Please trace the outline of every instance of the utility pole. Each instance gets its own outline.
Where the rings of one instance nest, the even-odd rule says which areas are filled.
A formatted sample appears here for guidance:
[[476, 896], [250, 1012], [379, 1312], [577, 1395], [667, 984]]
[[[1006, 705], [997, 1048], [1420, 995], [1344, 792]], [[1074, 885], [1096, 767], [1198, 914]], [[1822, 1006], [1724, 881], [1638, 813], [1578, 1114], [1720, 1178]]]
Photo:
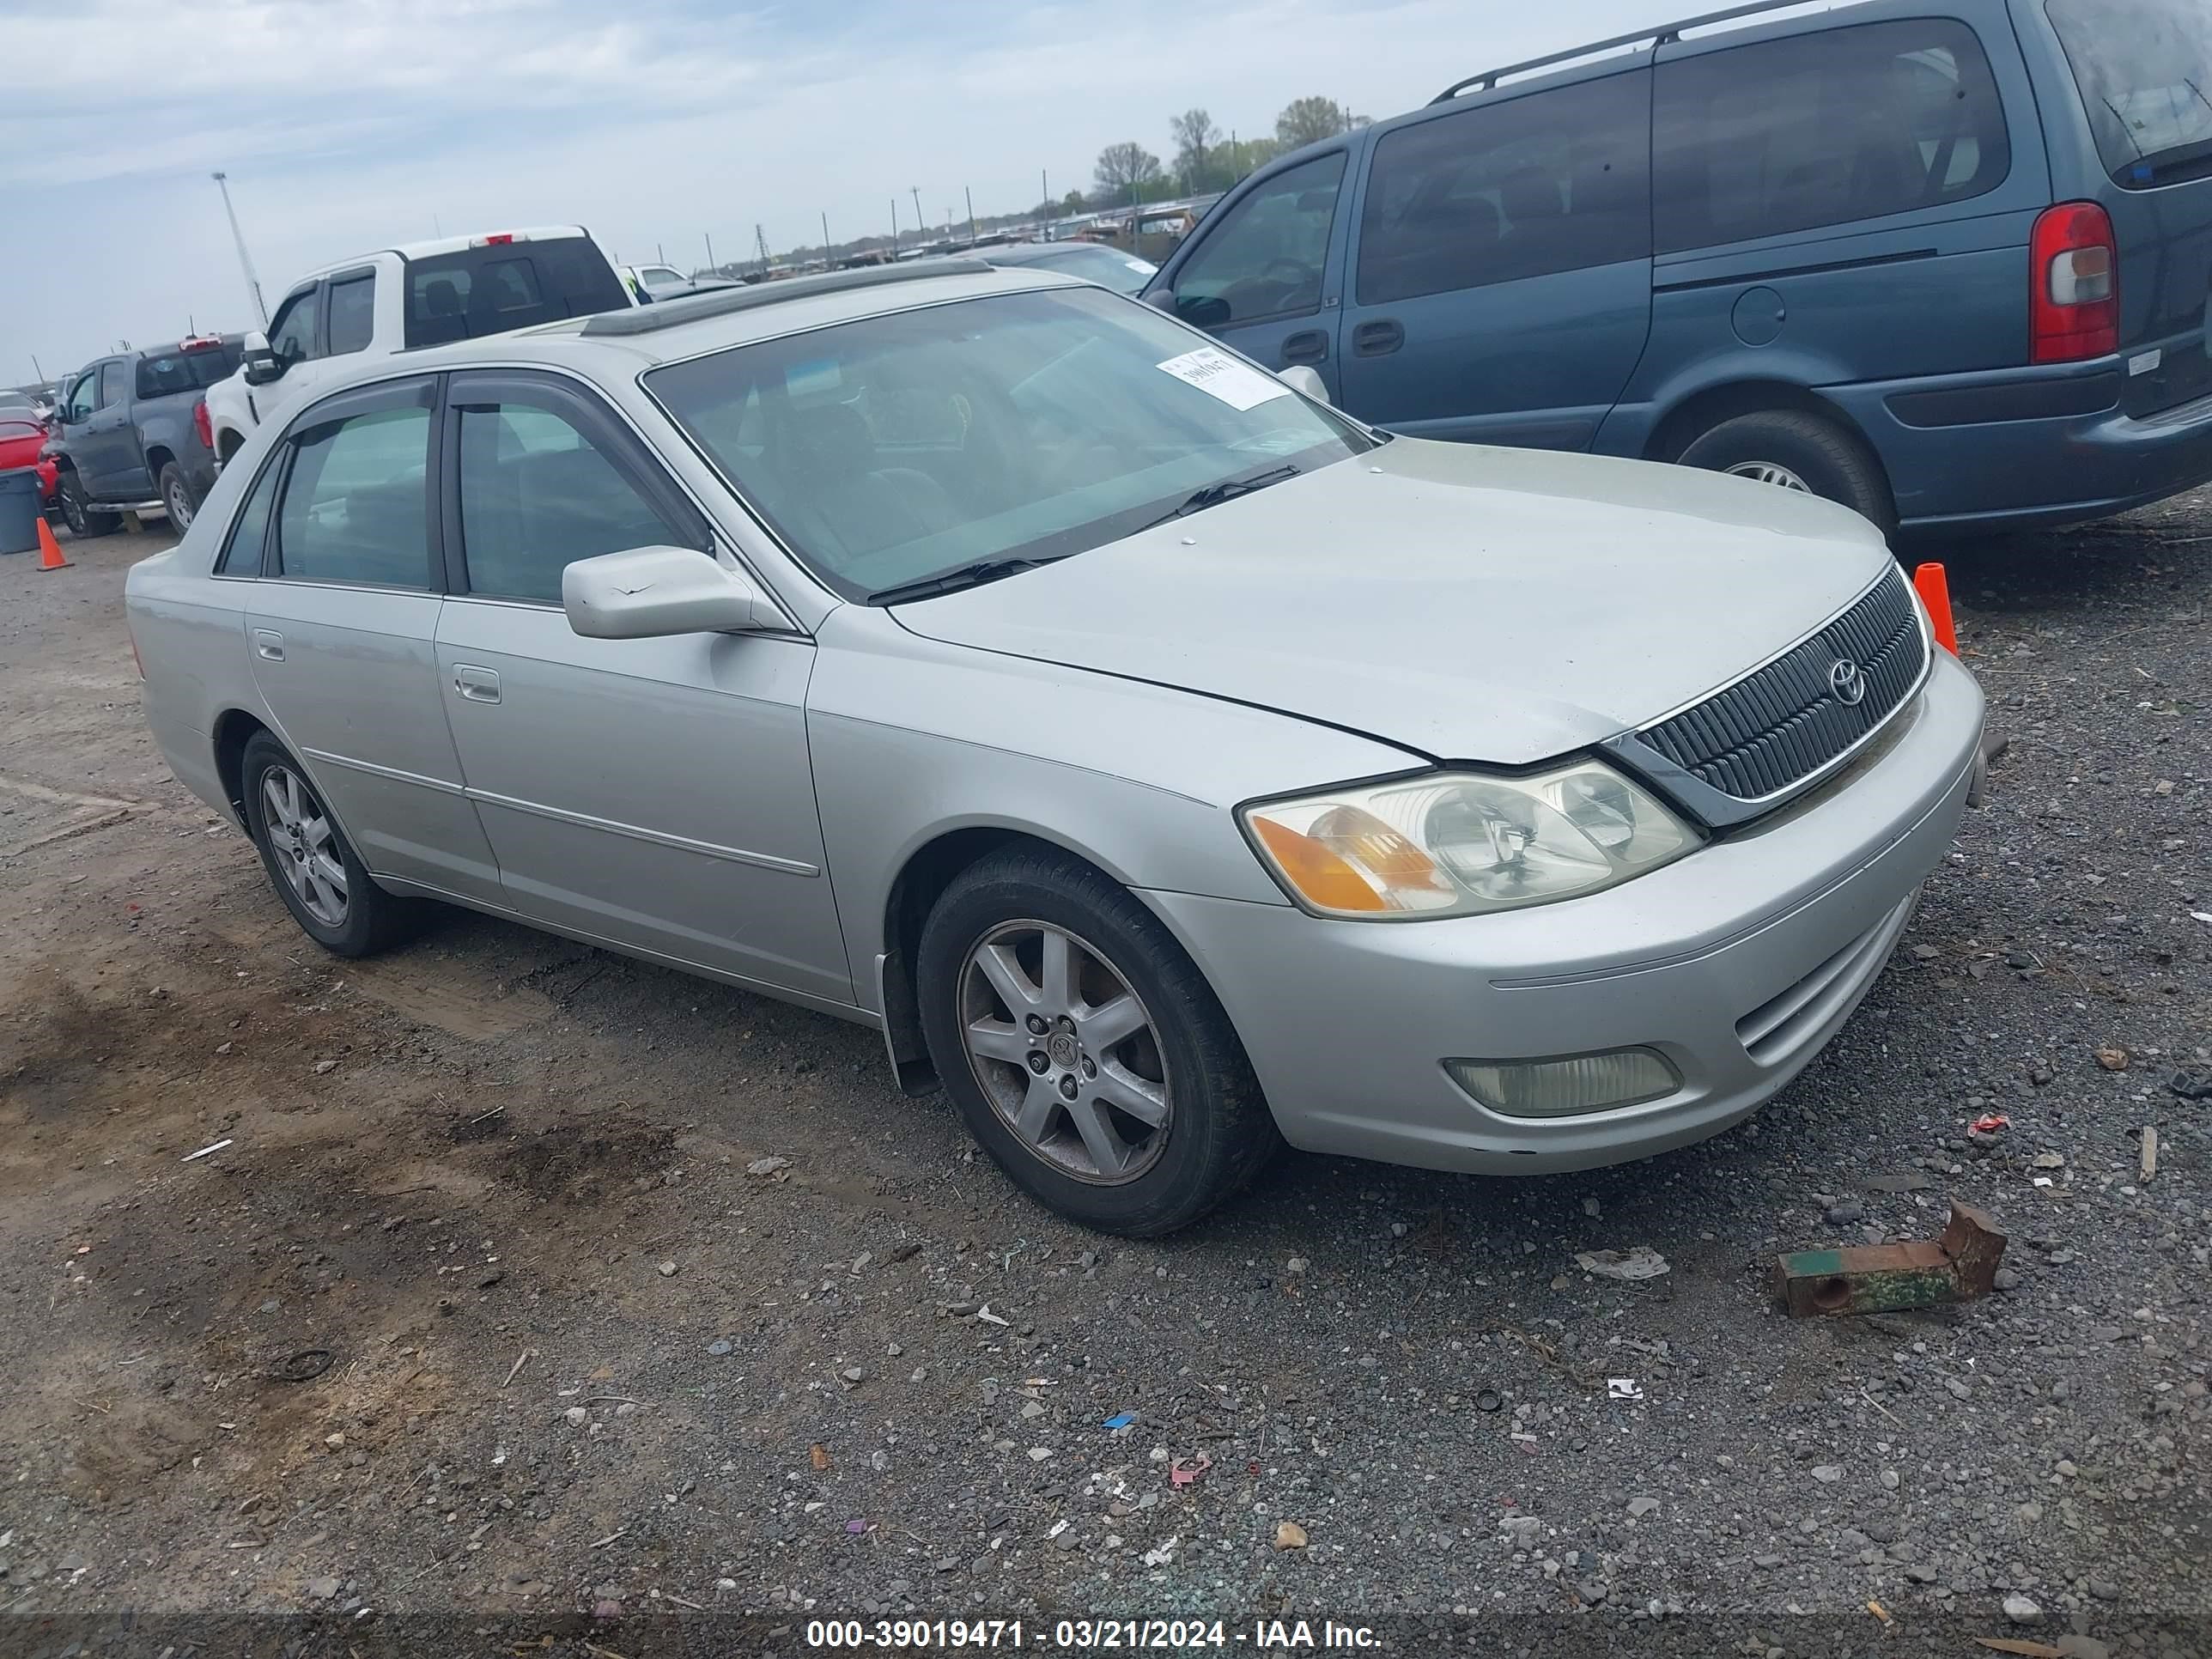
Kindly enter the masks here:
[[963, 185], [963, 193], [966, 202], [969, 228], [970, 244], [971, 249], [975, 242], [977, 234], [975, 213], [972, 198], [972, 190]]
[[34, 380], [42, 385], [46, 383], [46, 378], [44, 374], [42, 368], [34, 353], [32, 356], [34, 369]]
[[823, 261], [826, 266], [830, 261], [831, 249], [830, 233], [824, 210], [821, 216]]
[[663, 264], [667, 263], [664, 248], [659, 243], [656, 242], [656, 250], [657, 262]]
[[1052, 199], [1048, 182], [1048, 174], [1047, 170], [1041, 168], [1040, 175], [1041, 187], [1040, 203], [1044, 206], [1049, 218]]
[[710, 233], [703, 233], [708, 258], [709, 275], [718, 274], [718, 270], [714, 255]]
[[898, 240], [899, 236], [896, 195], [890, 198], [892, 227], [891, 238], [891, 252], [895, 256], [899, 246]]
[[269, 318], [260, 286], [254, 271], [239, 222], [228, 191], [226, 172], [216, 171], [211, 175], [222, 192], [228, 221], [232, 229], [245, 280], [262, 328], [267, 329]]
[[756, 246], [761, 274], [765, 277], [769, 264], [769, 253], [763, 227], [757, 221], [756, 228]]
[[915, 216], [918, 235], [926, 235], [926, 222], [920, 204], [918, 185], [909, 186], [915, 209]]

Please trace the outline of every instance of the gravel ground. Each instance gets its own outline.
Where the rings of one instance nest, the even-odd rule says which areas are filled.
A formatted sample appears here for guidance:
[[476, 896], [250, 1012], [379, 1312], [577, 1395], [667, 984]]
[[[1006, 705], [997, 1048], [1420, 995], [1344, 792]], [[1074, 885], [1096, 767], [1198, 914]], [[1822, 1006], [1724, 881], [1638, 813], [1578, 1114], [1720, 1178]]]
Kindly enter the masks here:
[[[2009, 746], [1894, 960], [1854, 1023], [1783, 1098], [1736, 1132], [1664, 1159], [1584, 1175], [1504, 1182], [1291, 1156], [1229, 1212], [1176, 1240], [1134, 1245], [1079, 1233], [1015, 1198], [939, 1102], [900, 1099], [869, 1032], [489, 921], [454, 914], [403, 954], [354, 965], [318, 953], [268, 892], [249, 847], [171, 782], [143, 731], [118, 597], [138, 538], [76, 544], [64, 574], [0, 560], [0, 1607], [7, 1632], [88, 1610], [581, 1616], [615, 1633], [670, 1607], [836, 1615], [1423, 1612], [1753, 1620], [1754, 1653], [1793, 1642], [1756, 1624], [1802, 1614], [1831, 1632], [1977, 1631], [2070, 1653], [2196, 1651], [2208, 1627], [2208, 1152], [2212, 1104], [2173, 1091], [2177, 1072], [2212, 1075], [2211, 493], [2112, 525], [1950, 550], [1964, 641]], [[1953, 1194], [1991, 1211], [2013, 1237], [2001, 1295], [1934, 1314], [1793, 1322], [1770, 1308], [1766, 1273], [1778, 1249], [1933, 1236]], [[1576, 1252], [1641, 1245], [1666, 1256], [1666, 1276], [1622, 1285], [1581, 1271]]]

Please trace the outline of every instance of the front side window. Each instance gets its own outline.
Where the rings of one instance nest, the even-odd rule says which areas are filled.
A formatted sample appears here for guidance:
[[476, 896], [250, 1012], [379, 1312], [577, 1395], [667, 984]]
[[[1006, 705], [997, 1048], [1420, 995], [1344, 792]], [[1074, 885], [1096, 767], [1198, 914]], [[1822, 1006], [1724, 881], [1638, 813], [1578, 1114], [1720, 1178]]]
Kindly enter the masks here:
[[276, 524], [278, 574], [310, 581], [422, 588], [428, 582], [427, 466], [431, 421], [427, 407], [378, 410], [303, 429], [293, 441], [295, 451]]
[[551, 409], [516, 402], [479, 404], [464, 400], [460, 405], [458, 473], [464, 556], [471, 593], [560, 604], [562, 570], [572, 562], [637, 547], [683, 544], [688, 538], [671, 528], [585, 433]]
[[1312, 470], [1368, 449], [1372, 440], [1200, 336], [1148, 308], [1094, 289], [1073, 288], [994, 295], [875, 317], [727, 350], [649, 372], [644, 385], [826, 584], [854, 599], [981, 562], [1064, 557], [1127, 536], [1171, 515], [1210, 486]]
[[98, 380], [97, 370], [85, 372], [71, 386], [63, 404], [63, 419], [65, 424], [79, 423], [88, 418], [97, 406]]
[[372, 341], [375, 276], [374, 273], [333, 283], [330, 284], [327, 333], [330, 356], [347, 355], [365, 349]]
[[1650, 254], [1649, 76], [1636, 71], [1474, 107], [1397, 129], [1378, 140], [1361, 221], [1357, 297], [1364, 306], [1645, 258]]
[[2115, 182], [2140, 189], [2212, 174], [2212, 14], [2200, 0], [2048, 0], [2046, 12], [2058, 36], [2086, 108], [2100, 158]]
[[316, 289], [308, 287], [287, 299], [271, 325], [268, 337], [270, 352], [287, 366], [310, 360], [313, 356]]
[[1175, 280], [1176, 313], [1208, 330], [1316, 310], [1321, 303], [1326, 255], [1346, 161], [1341, 151], [1316, 158], [1269, 179], [1239, 200], [1191, 254]]
[[1654, 118], [1655, 228], [1659, 252], [1672, 252], [1872, 219], [1967, 199], [1993, 191], [2008, 174], [2011, 157], [2002, 103], [1978, 40], [1966, 24], [1948, 19], [1916, 19], [1834, 28], [1702, 54], [1658, 66]]

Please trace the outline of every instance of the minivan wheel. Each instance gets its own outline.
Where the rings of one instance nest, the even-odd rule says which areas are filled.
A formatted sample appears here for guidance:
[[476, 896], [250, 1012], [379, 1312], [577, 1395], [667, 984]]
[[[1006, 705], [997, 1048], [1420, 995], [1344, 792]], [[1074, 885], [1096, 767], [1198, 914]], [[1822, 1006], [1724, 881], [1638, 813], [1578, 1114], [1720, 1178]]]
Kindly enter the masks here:
[[159, 478], [159, 491], [173, 531], [180, 537], [190, 527], [199, 503], [179, 466], [172, 461], [162, 467]]
[[1281, 1145], [1247, 1056], [1212, 989], [1173, 938], [1138, 900], [1100, 872], [1066, 855], [1026, 848], [993, 854], [957, 876], [933, 908], [921, 938], [916, 977], [924, 1032], [934, 1067], [976, 1139], [1021, 1188], [1060, 1215], [1101, 1231], [1132, 1237], [1160, 1236], [1191, 1224], [1243, 1188]]
[[1895, 531], [1897, 520], [1893, 497], [1880, 463], [1856, 437], [1830, 421], [1799, 410], [1756, 411], [1720, 423], [1692, 441], [1677, 457], [1680, 463], [1820, 495], [1853, 508], [1887, 536]]
[[266, 732], [249, 738], [242, 758], [242, 782], [246, 822], [274, 888], [302, 929], [326, 950], [348, 958], [367, 956], [395, 944], [412, 931], [420, 907], [384, 892], [369, 876], [296, 761]]

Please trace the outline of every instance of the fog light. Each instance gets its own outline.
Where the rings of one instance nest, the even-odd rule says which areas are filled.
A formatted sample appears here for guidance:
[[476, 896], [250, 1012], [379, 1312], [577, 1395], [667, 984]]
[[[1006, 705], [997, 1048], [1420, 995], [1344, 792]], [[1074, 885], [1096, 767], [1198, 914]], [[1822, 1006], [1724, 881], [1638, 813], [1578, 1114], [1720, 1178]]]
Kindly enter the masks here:
[[1529, 1117], [1558, 1117], [1639, 1103], [1674, 1093], [1682, 1082], [1674, 1066], [1655, 1049], [1634, 1048], [1540, 1061], [1493, 1061], [1451, 1058], [1443, 1062], [1448, 1073], [1481, 1103], [1503, 1115]]

